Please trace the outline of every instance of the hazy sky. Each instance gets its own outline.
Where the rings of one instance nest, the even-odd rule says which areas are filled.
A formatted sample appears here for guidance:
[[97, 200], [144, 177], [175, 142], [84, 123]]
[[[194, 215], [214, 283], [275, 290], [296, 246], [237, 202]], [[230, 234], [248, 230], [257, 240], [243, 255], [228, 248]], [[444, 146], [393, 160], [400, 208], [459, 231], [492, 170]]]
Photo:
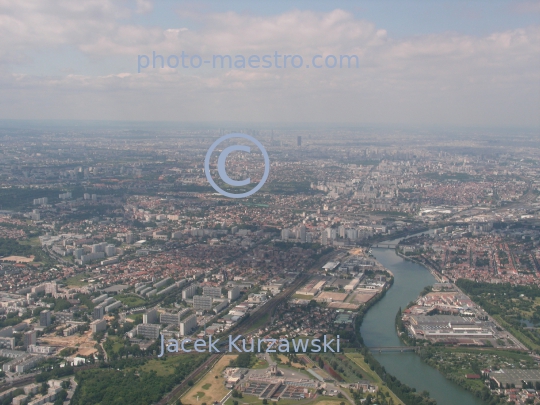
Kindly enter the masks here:
[[[540, 127], [540, 1], [313, 1], [138, 1], [76, 0], [55, 1], [39, 0], [0, 0], [0, 119], [73, 119], [211, 122], [227, 121], [293, 123], [297, 122], [367, 124], [513, 127]], [[267, 68], [212, 69], [210, 65], [192, 68], [137, 69], [138, 55], [180, 55], [183, 50], [189, 56], [200, 55], [203, 60], [212, 60], [212, 54], [258, 56], [279, 54], [302, 55], [304, 65], [300, 68]], [[307, 68], [313, 56], [318, 55], [358, 55], [359, 68]]]

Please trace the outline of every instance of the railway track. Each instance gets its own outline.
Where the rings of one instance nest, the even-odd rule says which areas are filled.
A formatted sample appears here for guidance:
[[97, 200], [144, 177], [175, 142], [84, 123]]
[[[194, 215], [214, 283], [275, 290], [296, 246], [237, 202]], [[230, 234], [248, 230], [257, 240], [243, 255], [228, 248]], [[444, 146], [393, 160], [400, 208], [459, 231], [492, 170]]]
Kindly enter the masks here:
[[196, 369], [169, 393], [162, 398], [156, 405], [166, 405], [173, 402], [188, 385], [189, 387], [189, 382], [195, 380], [199, 377], [202, 377], [208, 370], [212, 368], [217, 361], [224, 355], [220, 353], [211, 355], [209, 359], [207, 360], [201, 365]]
[[[302, 274], [286, 289], [261, 306], [258, 310], [242, 323], [228, 331], [229, 333], [243, 334], [249, 331], [261, 318], [267, 314], [271, 315], [274, 311], [281, 303], [289, 298], [311, 275], [309, 271]], [[177, 386], [160, 400], [156, 405], [166, 405], [172, 403], [172, 401], [178, 398], [180, 394], [185, 388], [189, 382], [200, 377], [202, 372], [205, 372], [219, 360], [224, 353], [215, 353], [204, 363], [185, 378], [183, 382]], [[320, 267], [321, 263], [327, 260], [331, 253], [320, 258], [312, 269]]]

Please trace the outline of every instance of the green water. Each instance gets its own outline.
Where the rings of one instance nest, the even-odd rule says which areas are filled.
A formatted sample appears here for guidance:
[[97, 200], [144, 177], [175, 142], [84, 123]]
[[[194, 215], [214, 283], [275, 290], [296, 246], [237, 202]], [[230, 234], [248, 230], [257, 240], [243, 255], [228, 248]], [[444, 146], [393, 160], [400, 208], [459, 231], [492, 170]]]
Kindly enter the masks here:
[[[404, 260], [395, 254], [394, 250], [386, 249], [373, 249], [373, 253], [380, 263], [391, 271], [395, 275], [394, 284], [387, 292], [384, 298], [372, 307], [365, 316], [361, 329], [361, 333], [366, 345], [371, 347], [384, 346], [403, 346], [396, 333], [395, 324], [395, 315], [400, 307], [405, 308], [409, 302], [415, 300], [424, 287], [434, 283], [435, 279], [427, 269], [417, 264]], [[422, 362], [418, 355], [414, 353], [388, 352], [390, 353], [374, 353], [374, 355], [390, 374], [396, 376], [399, 380], [420, 392], [426, 389], [439, 405], [479, 405], [483, 403], [470, 393], [444, 378], [438, 371]]]

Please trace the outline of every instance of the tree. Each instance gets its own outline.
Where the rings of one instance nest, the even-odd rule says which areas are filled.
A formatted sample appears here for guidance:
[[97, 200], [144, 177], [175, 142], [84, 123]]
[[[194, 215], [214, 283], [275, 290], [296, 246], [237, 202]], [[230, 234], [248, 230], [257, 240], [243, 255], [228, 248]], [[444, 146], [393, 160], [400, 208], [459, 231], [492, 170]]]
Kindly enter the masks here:
[[235, 398], [242, 398], [242, 393], [235, 389], [232, 392], [232, 397]]

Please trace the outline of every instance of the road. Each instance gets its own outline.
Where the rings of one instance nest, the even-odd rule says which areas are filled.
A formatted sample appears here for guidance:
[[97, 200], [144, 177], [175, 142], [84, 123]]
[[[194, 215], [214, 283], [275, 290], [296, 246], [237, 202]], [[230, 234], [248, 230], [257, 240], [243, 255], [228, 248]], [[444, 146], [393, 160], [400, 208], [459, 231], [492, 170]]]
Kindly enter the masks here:
[[[313, 270], [320, 268], [322, 263], [328, 260], [332, 252], [320, 258], [314, 266], [308, 271], [300, 275], [283, 291], [269, 300], [250, 315], [244, 322], [228, 331], [229, 335], [233, 330], [235, 334], [243, 334], [247, 332], [267, 313], [272, 314], [277, 307], [284, 301], [288, 299], [302, 284], [306, 282]], [[210, 364], [218, 361], [223, 354], [219, 353], [214, 355], [202, 365], [185, 378], [183, 382], [177, 386], [156, 405], [165, 405], [177, 398], [180, 393], [186, 386], [188, 381], [193, 380], [205, 369], [210, 369]]]

